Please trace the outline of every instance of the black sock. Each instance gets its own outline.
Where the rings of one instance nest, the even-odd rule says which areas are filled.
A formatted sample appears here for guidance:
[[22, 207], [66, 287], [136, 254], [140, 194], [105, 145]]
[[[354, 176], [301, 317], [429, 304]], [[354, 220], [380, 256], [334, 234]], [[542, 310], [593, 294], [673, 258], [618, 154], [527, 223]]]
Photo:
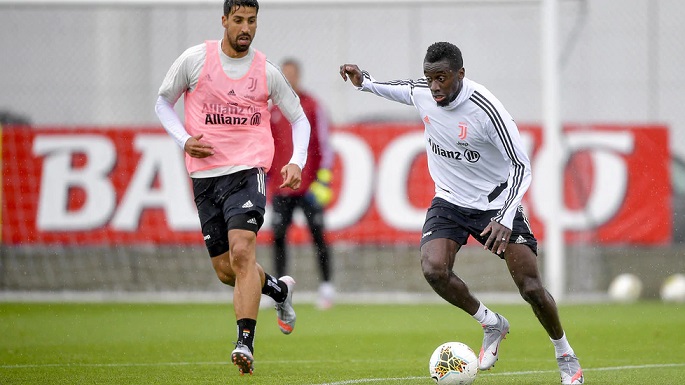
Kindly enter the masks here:
[[277, 303], [282, 303], [286, 298], [288, 293], [288, 289], [287, 285], [283, 282], [265, 273], [265, 282], [262, 288], [262, 294], [268, 295], [270, 297]]
[[254, 352], [254, 346], [253, 348], [254, 340], [254, 335], [256, 327], [256, 320], [247, 318], [242, 318], [244, 319], [237, 320], [238, 338], [238, 343], [242, 343], [243, 345], [248, 347], [253, 354]]

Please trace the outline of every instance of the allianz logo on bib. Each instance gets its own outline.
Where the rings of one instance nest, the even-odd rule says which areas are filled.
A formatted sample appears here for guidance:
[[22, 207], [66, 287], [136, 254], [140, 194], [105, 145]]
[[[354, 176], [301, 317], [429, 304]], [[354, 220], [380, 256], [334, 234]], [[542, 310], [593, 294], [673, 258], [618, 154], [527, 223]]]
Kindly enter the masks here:
[[230, 116], [218, 114], [206, 114], [205, 120], [204, 124], [214, 125], [218, 124], [229, 125], [247, 125], [247, 117]]
[[[204, 124], [209, 125], [248, 125], [248, 118], [239, 116], [231, 116], [219, 114], [206, 114], [205, 120]], [[249, 125], [255, 126], [259, 126], [261, 123], [261, 115], [258, 111], [249, 118]]]

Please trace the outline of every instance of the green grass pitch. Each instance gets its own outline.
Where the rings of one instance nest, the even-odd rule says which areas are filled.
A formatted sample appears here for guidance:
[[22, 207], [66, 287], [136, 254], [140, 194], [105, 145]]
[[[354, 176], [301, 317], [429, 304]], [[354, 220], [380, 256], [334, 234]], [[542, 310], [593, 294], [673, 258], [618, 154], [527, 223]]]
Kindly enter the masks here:
[[[297, 306], [298, 320], [294, 333], [285, 337], [277, 328], [274, 309], [261, 309], [257, 327], [255, 375], [241, 377], [228, 359], [237, 333], [231, 304], [76, 304], [2, 303], [0, 307], [0, 384], [322, 384], [432, 384], [428, 374], [428, 359], [434, 348], [445, 341], [462, 341], [478, 352], [482, 336], [479, 324], [464, 313], [447, 305], [339, 305], [328, 311], [318, 311], [310, 305]], [[587, 384], [685, 384], [685, 305], [644, 302], [631, 305], [598, 304], [561, 306], [560, 311], [568, 336], [584, 368]], [[511, 332], [501, 346], [500, 359], [494, 369], [479, 374], [474, 384], [559, 384], [559, 379], [552, 345], [527, 305], [490, 305], [490, 309], [505, 314], [511, 324]]]

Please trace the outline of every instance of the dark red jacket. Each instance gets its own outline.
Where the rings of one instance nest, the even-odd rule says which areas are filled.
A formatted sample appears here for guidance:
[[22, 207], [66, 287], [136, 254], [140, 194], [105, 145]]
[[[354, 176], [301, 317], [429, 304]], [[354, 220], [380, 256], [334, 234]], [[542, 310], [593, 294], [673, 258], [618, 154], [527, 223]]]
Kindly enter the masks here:
[[302, 175], [302, 184], [298, 190], [292, 190], [288, 188], [278, 188], [283, 179], [280, 174], [281, 169], [291, 158], [293, 149], [292, 140], [292, 129], [290, 124], [278, 108], [274, 106], [271, 112], [271, 128], [275, 146], [275, 153], [271, 169], [267, 175], [269, 188], [269, 192], [273, 195], [288, 195], [303, 196], [307, 191], [311, 183], [316, 180], [316, 173], [321, 168], [330, 168], [332, 164], [332, 151], [328, 141], [329, 131], [329, 120], [322, 107], [312, 95], [302, 91], [298, 94], [305, 114], [309, 121], [311, 129], [307, 160]]

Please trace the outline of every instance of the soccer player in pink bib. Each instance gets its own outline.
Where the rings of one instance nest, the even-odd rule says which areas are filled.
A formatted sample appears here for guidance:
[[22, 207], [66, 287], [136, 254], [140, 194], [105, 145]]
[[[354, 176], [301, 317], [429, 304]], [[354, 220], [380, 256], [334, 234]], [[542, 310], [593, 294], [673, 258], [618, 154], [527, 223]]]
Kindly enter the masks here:
[[[269, 99], [277, 106], [292, 126], [293, 151], [288, 163], [279, 170], [283, 179], [278, 188], [298, 189], [301, 183], [301, 174], [306, 162], [310, 131], [310, 126], [298, 98], [278, 68], [268, 61], [263, 53], [251, 47], [256, 31], [259, 5], [257, 0], [226, 0], [221, 21], [225, 32], [221, 41], [209, 40], [189, 48], [172, 64], [160, 88], [155, 110], [166, 131], [185, 152], [185, 163], [192, 182], [203, 237], [219, 281], [234, 287], [233, 301], [237, 324], [237, 342], [230, 359], [242, 374], [254, 372], [254, 338], [261, 294], [269, 295], [276, 303], [278, 326], [284, 334], [291, 334], [297, 317], [291, 303], [295, 282], [291, 276], [276, 278], [266, 273], [256, 260], [256, 236], [264, 221], [266, 202], [265, 174], [271, 167], [274, 155], [274, 142], [270, 126]], [[181, 121], [173, 107], [184, 96], [185, 122]]]

